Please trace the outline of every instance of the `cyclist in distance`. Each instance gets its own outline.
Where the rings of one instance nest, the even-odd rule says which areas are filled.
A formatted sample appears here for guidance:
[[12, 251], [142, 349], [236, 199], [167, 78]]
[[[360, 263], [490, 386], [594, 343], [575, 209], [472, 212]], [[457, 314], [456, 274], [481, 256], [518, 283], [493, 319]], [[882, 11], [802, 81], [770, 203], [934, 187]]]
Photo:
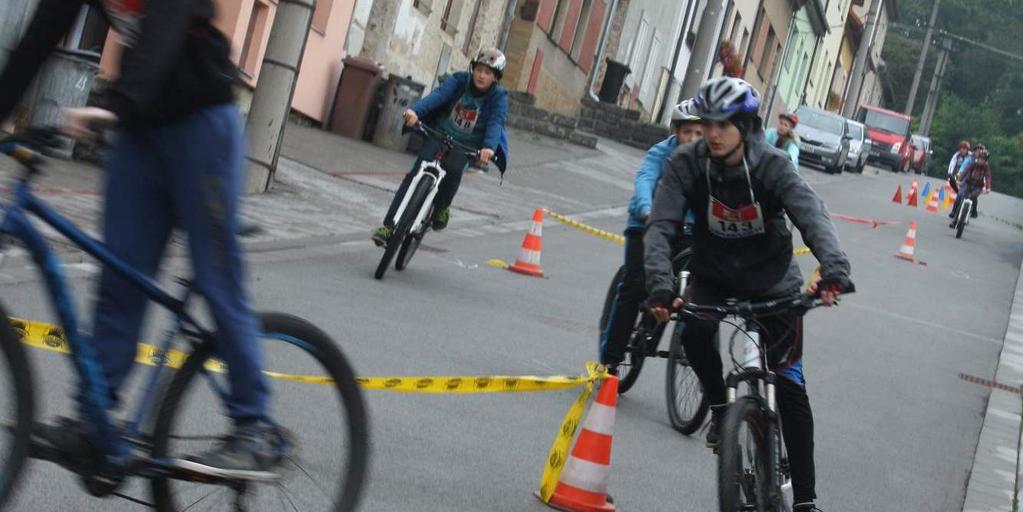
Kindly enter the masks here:
[[980, 194], [990, 193], [992, 184], [992, 174], [989, 162], [989, 154], [987, 150], [976, 150], [973, 156], [973, 160], [960, 177], [959, 192], [949, 217], [954, 220], [949, 227], [954, 227], [954, 221], [962, 204], [963, 198], [968, 197], [975, 203], [971, 211], [971, 218], [977, 218], [976, 201]]
[[[507, 91], [500, 83], [506, 64], [505, 54], [495, 48], [485, 48], [480, 50], [470, 64], [470, 70], [453, 73], [428, 95], [417, 102], [404, 113], [406, 126], [413, 127], [419, 121], [450, 136], [459, 143], [479, 148], [479, 161], [485, 165], [493, 159], [503, 174], [507, 164], [508, 143], [505, 128], [508, 105]], [[448, 175], [441, 182], [434, 200], [434, 212], [431, 228], [438, 231], [446, 227], [450, 218], [450, 208], [465, 170], [470, 163], [464, 154], [452, 151], [441, 164]], [[418, 154], [418, 158], [396, 192], [382, 226], [373, 232], [372, 239], [379, 246], [385, 246], [393, 231], [392, 220], [422, 162], [433, 160], [440, 146], [439, 142], [429, 138]]]
[[778, 117], [779, 122], [777, 128], [766, 129], [765, 136], [767, 143], [788, 153], [793, 164], [795, 172], [799, 172], [799, 135], [794, 131], [799, 121], [798, 116], [794, 113], [781, 113]]
[[948, 183], [957, 194], [958, 192], [958, 172], [967, 158], [970, 156], [970, 145], [969, 141], [963, 140], [960, 144], [958, 150], [953, 155], [949, 163], [947, 174]]

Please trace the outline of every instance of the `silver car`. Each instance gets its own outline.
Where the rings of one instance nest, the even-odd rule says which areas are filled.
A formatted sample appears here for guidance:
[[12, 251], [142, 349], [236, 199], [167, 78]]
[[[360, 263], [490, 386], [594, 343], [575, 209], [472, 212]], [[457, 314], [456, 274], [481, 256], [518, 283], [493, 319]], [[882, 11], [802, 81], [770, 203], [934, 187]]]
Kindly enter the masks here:
[[862, 173], [864, 169], [869, 153], [870, 140], [866, 136], [866, 127], [861, 123], [851, 120], [846, 120], [847, 128], [847, 132], [850, 138], [848, 156], [845, 166], [846, 171], [853, 172]]

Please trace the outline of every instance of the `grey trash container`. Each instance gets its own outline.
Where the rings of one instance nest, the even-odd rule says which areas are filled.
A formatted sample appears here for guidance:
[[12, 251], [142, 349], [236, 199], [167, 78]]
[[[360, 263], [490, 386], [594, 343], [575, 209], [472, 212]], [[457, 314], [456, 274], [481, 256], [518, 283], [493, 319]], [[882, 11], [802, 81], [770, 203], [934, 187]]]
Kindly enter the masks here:
[[384, 88], [382, 102], [373, 137], [373, 143], [379, 146], [395, 150], [404, 151], [408, 147], [409, 135], [402, 135], [403, 117], [402, 113], [421, 98], [426, 86], [407, 78], [391, 74], [382, 86]]
[[[64, 108], [86, 107], [99, 67], [100, 53], [63, 49], [59, 49], [51, 54], [38, 78], [35, 94], [30, 109], [29, 126], [51, 126], [59, 123]], [[71, 157], [75, 143], [71, 138], [62, 138], [58, 146], [46, 151], [54, 156], [67, 159]]]

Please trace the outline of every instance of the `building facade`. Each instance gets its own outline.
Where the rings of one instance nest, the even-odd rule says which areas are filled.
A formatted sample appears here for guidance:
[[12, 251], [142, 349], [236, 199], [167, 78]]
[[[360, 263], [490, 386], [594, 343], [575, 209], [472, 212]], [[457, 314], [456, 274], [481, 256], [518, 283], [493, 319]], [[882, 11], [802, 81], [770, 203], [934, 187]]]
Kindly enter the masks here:
[[359, 0], [352, 26], [352, 36], [349, 41], [349, 51], [382, 64], [386, 73], [408, 77], [431, 88], [437, 84], [437, 77], [449, 72], [468, 69], [468, 63], [481, 47], [497, 45], [508, 0]]
[[536, 107], [567, 116], [577, 116], [581, 107], [580, 100], [588, 93], [600, 39], [607, 19], [608, 3], [604, 0], [521, 0], [510, 23], [505, 51], [509, 62], [503, 83], [509, 90], [526, 92], [534, 96]]
[[777, 93], [774, 102], [766, 113], [766, 123], [774, 125], [776, 113], [795, 110], [800, 104], [815, 56], [816, 47], [828, 31], [828, 27], [824, 12], [824, 4], [822, 0], [807, 0], [797, 12], [793, 22], [788, 44], [785, 49], [777, 84]]

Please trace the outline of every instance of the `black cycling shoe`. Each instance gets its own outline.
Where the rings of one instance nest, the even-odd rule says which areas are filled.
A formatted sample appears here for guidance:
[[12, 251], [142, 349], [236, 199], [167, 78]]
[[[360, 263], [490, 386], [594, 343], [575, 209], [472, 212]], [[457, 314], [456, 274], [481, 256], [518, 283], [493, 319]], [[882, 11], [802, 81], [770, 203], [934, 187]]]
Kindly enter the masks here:
[[793, 512], [823, 512], [818, 508], [811, 502], [806, 503], [800, 503], [793, 506]]
[[721, 431], [721, 425], [723, 418], [723, 416], [727, 406], [723, 404], [721, 405], [714, 405], [710, 407], [711, 411], [711, 416], [710, 421], [708, 424], [706, 438], [706, 446], [716, 451], [720, 443]]
[[213, 449], [201, 454], [172, 462], [172, 466], [194, 477], [216, 480], [245, 481], [274, 481], [280, 478], [276, 469], [293, 449], [283, 429], [256, 424], [236, 427], [232, 433], [224, 438]]

